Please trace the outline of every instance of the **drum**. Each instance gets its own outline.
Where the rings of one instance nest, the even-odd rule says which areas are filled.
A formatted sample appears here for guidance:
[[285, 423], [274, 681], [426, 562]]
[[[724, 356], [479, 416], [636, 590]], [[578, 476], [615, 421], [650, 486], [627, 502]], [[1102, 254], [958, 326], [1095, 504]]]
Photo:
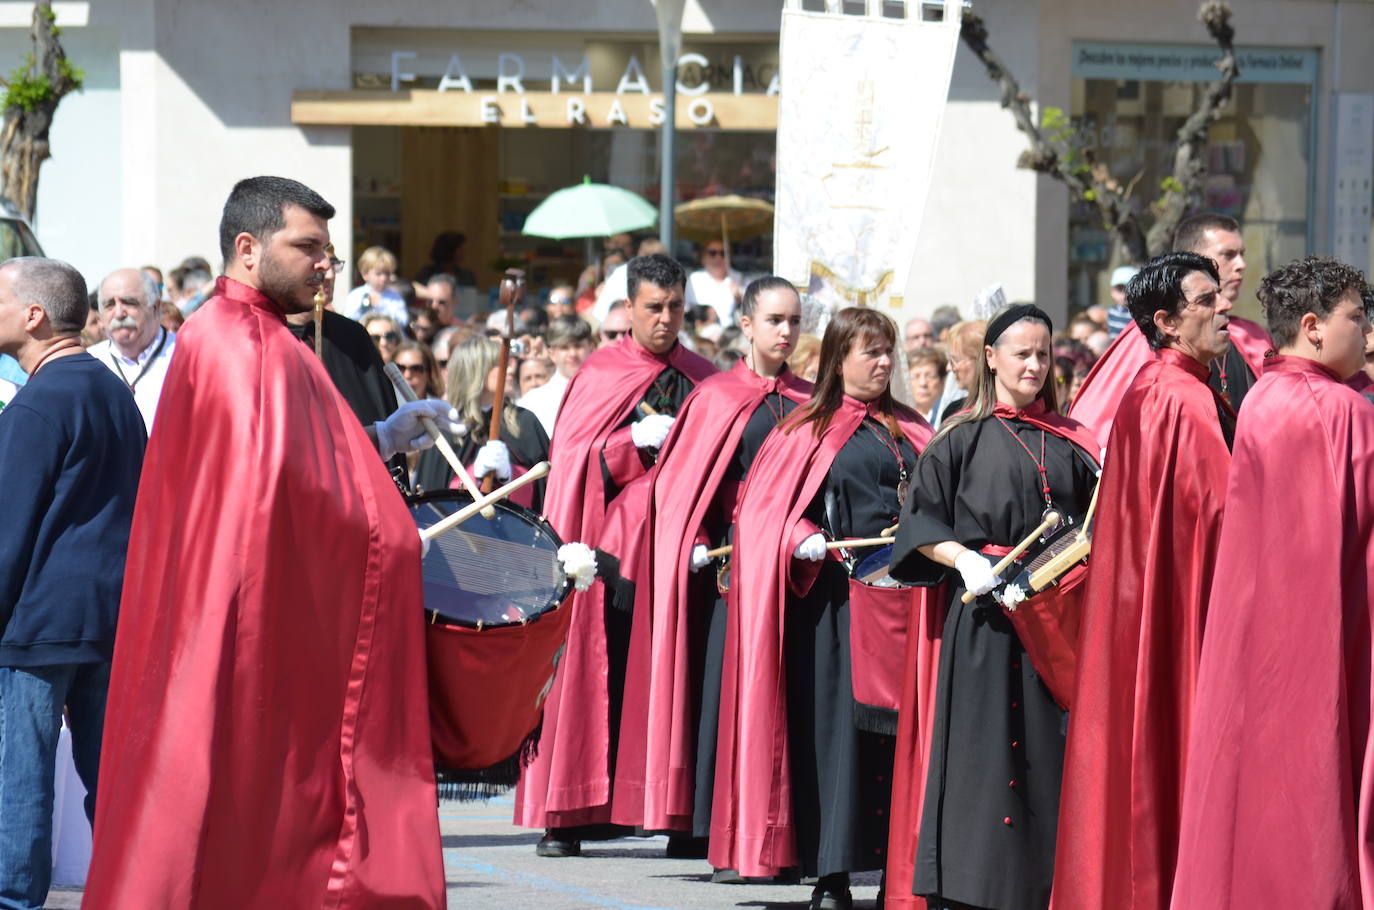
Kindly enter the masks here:
[[[487, 792], [514, 784], [537, 739], [542, 711], [567, 634], [570, 612], [560, 608], [572, 587], [556, 555], [562, 542], [545, 521], [519, 506], [502, 500], [489, 520], [478, 514], [458, 527], [433, 539], [422, 564], [431, 731], [436, 765], [446, 795], [464, 795], [469, 791]], [[442, 490], [419, 495], [408, 501], [417, 527], [424, 529], [473, 501], [464, 491]]]

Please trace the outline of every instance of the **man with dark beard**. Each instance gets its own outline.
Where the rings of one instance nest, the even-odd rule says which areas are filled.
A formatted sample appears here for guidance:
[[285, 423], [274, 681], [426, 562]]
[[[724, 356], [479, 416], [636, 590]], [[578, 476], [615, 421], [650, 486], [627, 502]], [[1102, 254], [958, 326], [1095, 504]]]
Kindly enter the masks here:
[[290, 333], [284, 315], [308, 310], [330, 264], [328, 222], [335, 209], [310, 189], [290, 179], [259, 177], [238, 182], [225, 205], [219, 235], [226, 268], [211, 297], [182, 332], [145, 462], [133, 522], [107, 711], [93, 858], [84, 903], [93, 908], [442, 907], [445, 898], [427, 710], [419, 541], [410, 515], [379, 458], [428, 444], [418, 417], [445, 418], [447, 404], [417, 401], [365, 429], [338, 393], [319, 359]]

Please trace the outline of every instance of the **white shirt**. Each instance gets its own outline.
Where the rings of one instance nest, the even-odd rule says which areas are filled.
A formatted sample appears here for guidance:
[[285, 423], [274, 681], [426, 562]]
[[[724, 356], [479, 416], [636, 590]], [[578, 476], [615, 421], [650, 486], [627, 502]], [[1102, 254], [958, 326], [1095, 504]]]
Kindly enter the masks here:
[[604, 321], [613, 303], [620, 300], [628, 300], [628, 263], [622, 263], [613, 270], [603, 284], [592, 309], [592, 313], [598, 324]]
[[538, 418], [547, 435], [552, 439], [554, 432], [555, 419], [569, 383], [568, 379], [564, 378], [560, 372], [556, 371], [547, 383], [532, 390], [516, 401], [517, 405], [530, 411]]
[[404, 328], [409, 323], [409, 313], [402, 297], [389, 289], [383, 291], [377, 304], [369, 306], [368, 297], [371, 288], [366, 284], [349, 291], [342, 314], [351, 319], [360, 320], [363, 314], [369, 311], [379, 312], [393, 320], [397, 327]]
[[86, 352], [105, 365], [130, 388], [144, 420], [146, 430], [151, 434], [156, 411], [175, 346], [176, 334], [159, 326], [158, 333], [135, 361], [125, 357], [109, 339], [90, 346]]
[[687, 306], [702, 304], [709, 306], [716, 311], [719, 320], [722, 325], [733, 325], [736, 301], [731, 290], [731, 282], [743, 292], [742, 274], [730, 268], [723, 280], [717, 281], [705, 268], [690, 273], [686, 286], [685, 301]]

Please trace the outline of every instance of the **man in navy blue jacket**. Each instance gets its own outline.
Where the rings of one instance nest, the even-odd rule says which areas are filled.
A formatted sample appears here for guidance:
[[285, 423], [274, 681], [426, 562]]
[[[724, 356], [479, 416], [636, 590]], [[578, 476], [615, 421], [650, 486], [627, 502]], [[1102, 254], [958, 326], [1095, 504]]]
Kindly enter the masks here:
[[4, 484], [4, 519], [0, 523], [0, 907], [40, 908], [49, 889], [55, 754], [64, 706], [69, 714], [76, 768], [87, 789], [86, 814], [93, 819], [104, 711], [128, 541], [146, 438], [143, 421], [131, 394], [109, 370], [84, 352], [78, 339], [89, 309], [85, 283], [80, 273], [64, 262], [29, 257], [0, 264], [0, 351], [16, 358], [31, 378], [0, 414], [0, 475]]

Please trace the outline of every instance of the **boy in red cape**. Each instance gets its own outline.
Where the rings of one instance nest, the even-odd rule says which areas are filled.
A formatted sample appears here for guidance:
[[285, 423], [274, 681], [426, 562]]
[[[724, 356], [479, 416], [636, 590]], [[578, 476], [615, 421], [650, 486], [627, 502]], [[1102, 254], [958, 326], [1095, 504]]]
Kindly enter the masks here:
[[219, 234], [226, 267], [214, 294], [180, 335], [145, 462], [133, 524], [109, 697], [92, 862], [83, 905], [97, 909], [261, 907], [436, 908], [446, 903], [428, 719], [419, 545], [415, 524], [380, 458], [426, 443], [415, 416], [448, 417], [444, 403], [415, 402], [365, 430], [333, 385], [321, 361], [292, 335], [283, 314], [308, 310], [329, 266], [328, 203], [296, 181], [261, 176], [237, 183], [225, 206]]
[[[609, 504], [620, 494], [648, 499], [643, 479], [672, 428], [673, 415], [695, 384], [716, 371], [709, 362], [682, 347], [677, 340], [683, 316], [684, 270], [666, 254], [655, 254], [633, 259], [628, 268], [630, 333], [617, 343], [591, 354], [570, 382], [559, 411], [545, 502], [546, 516], [561, 539], [602, 547]], [[609, 824], [629, 616], [608, 599], [618, 594], [597, 581], [587, 592], [574, 592], [565, 608], [572, 611], [568, 642], [545, 707], [537, 756], [523, 772], [516, 796], [515, 824], [547, 831], [537, 850], [544, 856], [577, 855], [581, 839], [597, 833], [587, 827]], [[633, 578], [613, 565], [599, 574]]]
[[1182, 910], [1264, 907], [1360, 908], [1374, 905], [1374, 766], [1371, 762], [1371, 626], [1374, 601], [1374, 407], [1343, 382], [1362, 368], [1368, 309], [1374, 300], [1361, 272], [1334, 260], [1308, 257], [1265, 276], [1258, 295], [1281, 356], [1266, 360], [1265, 374], [1250, 393], [1239, 419], [1193, 714], [1172, 907]]
[[1167, 908], [1171, 894], [1189, 727], [1208, 596], [1211, 590], [1235, 421], [1234, 412], [1207, 383], [1207, 364], [1226, 352], [1229, 301], [1221, 295], [1214, 262], [1192, 253], [1170, 253], [1148, 262], [1127, 288], [1127, 305], [1157, 358], [1145, 363], [1124, 396], [1113, 428], [1099, 493], [1078, 650], [1078, 672], [1069, 719], [1052, 903], [1055, 908]]
[[[1102, 447], [1107, 445], [1112, 424], [1123, 396], [1143, 364], [1153, 358], [1152, 350], [1138, 326], [1133, 321], [1117, 338], [1093, 367], [1073, 401], [1069, 415], [1093, 429]], [[1227, 215], [1204, 213], [1184, 218], [1174, 233], [1173, 251], [1195, 253], [1213, 261], [1217, 266], [1221, 297], [1235, 305], [1238, 299], [1245, 269], [1244, 244], [1239, 223]], [[1209, 361], [1209, 384], [1237, 411], [1247, 391], [1261, 375], [1264, 356], [1272, 347], [1272, 341], [1260, 325], [1237, 317], [1231, 317], [1228, 329], [1230, 343], [1226, 352]]]

